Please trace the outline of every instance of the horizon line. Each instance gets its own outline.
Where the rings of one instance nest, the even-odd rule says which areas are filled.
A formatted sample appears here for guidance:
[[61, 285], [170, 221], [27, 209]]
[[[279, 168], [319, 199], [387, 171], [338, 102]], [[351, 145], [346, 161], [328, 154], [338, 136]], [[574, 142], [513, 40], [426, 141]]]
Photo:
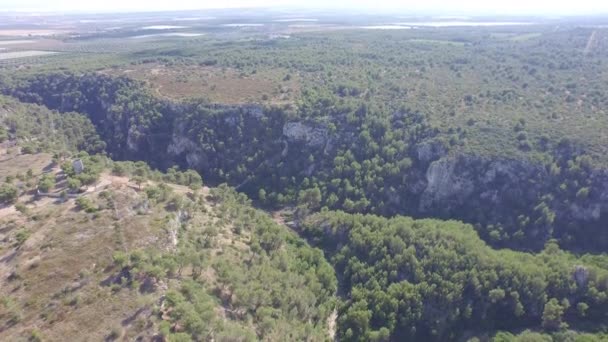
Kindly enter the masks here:
[[[293, 11], [297, 10], [304, 11], [331, 12], [341, 12], [352, 15], [360, 14], [371, 15], [392, 15], [435, 16], [439, 15], [444, 16], [472, 16], [514, 17], [519, 16], [564, 18], [573, 17], [601, 17], [608, 16], [608, 9], [600, 12], [592, 10], [576, 12], [569, 11], [567, 14], [562, 11], [551, 12], [527, 11], [514, 11], [510, 13], [504, 13], [504, 11], [476, 10], [463, 10], [459, 11], [422, 9], [418, 10], [414, 10], [403, 8], [385, 8], [380, 10], [366, 7], [350, 8], [346, 9], [342, 8], [323, 7], [283, 6], [251, 6], [249, 7], [237, 6], [235, 7], [200, 7], [177, 9], [154, 9], [144, 8], [101, 10], [102, 9], [83, 9], [61, 10], [38, 8], [18, 8], [4, 9], [0, 8], [0, 15], [12, 14], [49, 15], [71, 15], [78, 14], [82, 15], [109, 14], [166, 13], [173, 13], [193, 11], [220, 11], [225, 10], [236, 11], [243, 10], [274, 11], [278, 12], [285, 11]], [[364, 11], [366, 13], [358, 13]]]

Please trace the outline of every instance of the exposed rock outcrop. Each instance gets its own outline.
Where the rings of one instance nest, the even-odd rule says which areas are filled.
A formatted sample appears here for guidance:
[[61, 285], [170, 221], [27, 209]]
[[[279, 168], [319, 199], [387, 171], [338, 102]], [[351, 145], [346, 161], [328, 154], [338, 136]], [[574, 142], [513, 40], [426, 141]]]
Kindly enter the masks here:
[[415, 147], [415, 151], [417, 159], [423, 163], [428, 163], [443, 157], [448, 154], [448, 148], [441, 141], [435, 140], [426, 141], [419, 144]]
[[[414, 170], [414, 173], [424, 172], [424, 177], [419, 179], [416, 186], [409, 187], [414, 191], [411, 195], [416, 197], [420, 188], [417, 215], [459, 219], [472, 223], [483, 222], [500, 234], [505, 241], [512, 240], [521, 244], [521, 239], [530, 238], [526, 243], [536, 249], [541, 248], [548, 239], [566, 237], [571, 240], [569, 229], [584, 230], [590, 233], [588, 237], [584, 235], [587, 244], [599, 246], [607, 243], [605, 235], [600, 233], [603, 223], [608, 221], [608, 197], [606, 193], [608, 178], [603, 170], [591, 171], [586, 196], [575, 196], [576, 190], [560, 190], [564, 181], [549, 173], [543, 165], [524, 160], [482, 157], [461, 154], [442, 158], [430, 163], [427, 169]], [[480, 235], [488, 234], [481, 226]], [[580, 235], [580, 231], [573, 233]]]
[[573, 278], [579, 288], [585, 288], [587, 285], [589, 281], [589, 275], [590, 275], [589, 271], [585, 266], [577, 265], [574, 270], [573, 274]]
[[207, 162], [206, 156], [200, 147], [196, 144], [190, 139], [184, 135], [178, 132], [174, 132], [170, 143], [167, 148], [167, 153], [171, 156], [176, 157], [180, 156], [184, 156], [187, 164], [189, 168], [197, 169], [201, 170], [206, 166]]
[[468, 175], [463, 173], [459, 174], [455, 173], [456, 165], [457, 160], [449, 159], [441, 159], [430, 164], [426, 172], [427, 185], [421, 196], [419, 210], [422, 212], [428, 211], [434, 205], [446, 205], [449, 201], [453, 201], [457, 203], [461, 203], [463, 199], [467, 197], [473, 192], [474, 188], [473, 179]]
[[308, 147], [315, 148], [325, 146], [328, 140], [328, 131], [326, 128], [300, 122], [288, 122], [283, 127], [283, 134], [288, 142], [304, 142]]

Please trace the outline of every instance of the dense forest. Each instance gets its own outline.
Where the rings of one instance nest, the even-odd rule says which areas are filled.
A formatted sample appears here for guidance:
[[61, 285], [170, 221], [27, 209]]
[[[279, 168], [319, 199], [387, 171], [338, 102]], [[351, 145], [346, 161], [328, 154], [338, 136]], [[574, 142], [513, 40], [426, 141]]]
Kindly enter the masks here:
[[0, 96], [0, 113], [3, 123], [0, 127], [0, 143], [19, 141], [26, 152], [34, 153], [41, 151], [86, 151], [92, 153], [98, 153], [106, 150], [106, 144], [97, 133], [97, 129], [85, 115], [73, 112], [63, 113], [52, 111], [43, 106], [25, 105], [11, 98]]
[[[411, 340], [438, 341], [467, 339], [497, 330], [518, 330], [539, 327], [548, 332], [599, 324], [601, 328], [607, 319], [605, 309], [608, 292], [608, 270], [604, 259], [591, 256], [577, 257], [561, 250], [555, 241], [549, 241], [541, 252], [535, 255], [507, 250], [493, 250], [481, 241], [471, 226], [454, 221], [416, 220], [402, 217], [387, 219], [375, 216], [354, 215], [341, 212], [326, 212], [309, 217], [300, 227], [303, 234], [327, 252], [341, 279], [341, 285], [349, 297], [340, 308], [340, 335], [343, 340]], [[563, 335], [556, 340], [579, 340], [578, 337]]]

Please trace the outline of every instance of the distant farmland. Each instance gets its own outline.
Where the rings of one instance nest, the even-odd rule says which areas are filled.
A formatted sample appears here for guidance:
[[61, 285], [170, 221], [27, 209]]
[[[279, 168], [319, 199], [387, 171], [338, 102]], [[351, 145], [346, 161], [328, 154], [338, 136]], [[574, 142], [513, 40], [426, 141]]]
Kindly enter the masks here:
[[44, 51], [32, 50], [28, 50], [26, 51], [16, 51], [0, 53], [0, 60], [15, 59], [19, 58], [34, 57], [47, 55], [51, 55], [59, 53], [60, 52]]
[[5, 40], [1, 41], [0, 40], [0, 45], [15, 45], [24, 44], [33, 43], [36, 41], [32, 40]]

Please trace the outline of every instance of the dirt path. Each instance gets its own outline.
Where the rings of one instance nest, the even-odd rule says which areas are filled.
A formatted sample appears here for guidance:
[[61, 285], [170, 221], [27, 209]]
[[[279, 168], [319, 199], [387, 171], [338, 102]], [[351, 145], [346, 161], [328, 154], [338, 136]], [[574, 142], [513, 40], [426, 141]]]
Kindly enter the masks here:
[[101, 173], [99, 180], [96, 184], [90, 186], [86, 189], [85, 193], [89, 193], [101, 190], [111, 185], [114, 186], [118, 186], [129, 185], [129, 178], [119, 176], [115, 176], [109, 173]]
[[327, 319], [329, 337], [331, 341], [336, 341], [336, 330], [337, 320], [338, 316], [337, 309], [334, 309]]
[[597, 31], [594, 30], [590, 36], [587, 42], [584, 52], [585, 55], [589, 54], [592, 50], [594, 48], [596, 39]]

